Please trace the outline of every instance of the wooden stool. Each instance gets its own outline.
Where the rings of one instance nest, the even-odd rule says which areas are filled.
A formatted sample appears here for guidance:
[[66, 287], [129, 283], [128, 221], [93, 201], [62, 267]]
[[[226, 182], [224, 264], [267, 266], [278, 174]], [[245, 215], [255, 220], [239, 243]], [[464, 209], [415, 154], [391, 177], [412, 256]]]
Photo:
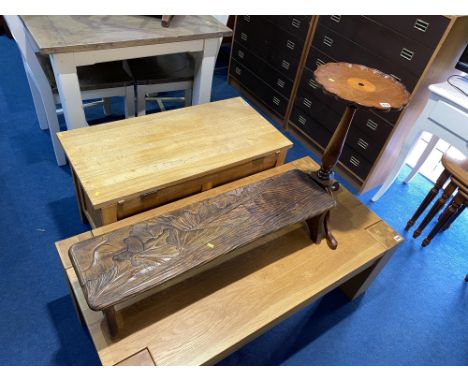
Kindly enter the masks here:
[[451, 224], [462, 212], [466, 205], [466, 196], [468, 193], [468, 159], [455, 154], [449, 150], [442, 158], [442, 162], [444, 170], [437, 180], [433, 187], [426, 196], [412, 217], [407, 223], [405, 230], [409, 230], [427, 207], [434, 199], [442, 189], [445, 183], [449, 181], [447, 185], [443, 190], [442, 196], [435, 203], [413, 234], [414, 239], [418, 237], [427, 225], [446, 203], [452, 194], [457, 191], [450, 204], [440, 216], [437, 224], [422, 243], [423, 247], [427, 246], [435, 235], [441, 230], [446, 230]]

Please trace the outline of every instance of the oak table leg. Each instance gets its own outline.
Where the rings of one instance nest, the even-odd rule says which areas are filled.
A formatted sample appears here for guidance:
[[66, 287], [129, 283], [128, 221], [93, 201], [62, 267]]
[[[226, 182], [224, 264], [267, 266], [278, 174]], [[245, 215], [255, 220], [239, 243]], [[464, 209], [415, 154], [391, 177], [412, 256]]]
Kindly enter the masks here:
[[341, 285], [340, 288], [350, 300], [356, 299], [366, 292], [367, 289], [372, 282], [377, 276], [389, 260], [395, 251], [393, 249], [389, 251], [370, 266]]
[[118, 205], [115, 204], [101, 208], [101, 221], [102, 225], [105, 225], [116, 222], [118, 220], [117, 217], [117, 206]]
[[73, 168], [70, 165], [73, 183], [75, 191], [77, 197], [77, 201], [80, 215], [81, 221], [86, 224], [88, 223], [88, 220], [84, 212], [85, 207], [84, 200], [83, 191], [80, 183]]

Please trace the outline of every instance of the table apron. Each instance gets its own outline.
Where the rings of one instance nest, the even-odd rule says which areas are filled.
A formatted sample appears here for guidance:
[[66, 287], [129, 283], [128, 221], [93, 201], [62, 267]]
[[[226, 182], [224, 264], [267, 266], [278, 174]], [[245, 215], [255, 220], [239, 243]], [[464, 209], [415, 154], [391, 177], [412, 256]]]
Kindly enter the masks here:
[[73, 62], [75, 66], [82, 66], [105, 62], [136, 58], [184, 52], [196, 52], [204, 50], [205, 40], [199, 39], [197, 40], [184, 41], [129, 47], [86, 51], [65, 53], [51, 53], [56, 61], [62, 61]]

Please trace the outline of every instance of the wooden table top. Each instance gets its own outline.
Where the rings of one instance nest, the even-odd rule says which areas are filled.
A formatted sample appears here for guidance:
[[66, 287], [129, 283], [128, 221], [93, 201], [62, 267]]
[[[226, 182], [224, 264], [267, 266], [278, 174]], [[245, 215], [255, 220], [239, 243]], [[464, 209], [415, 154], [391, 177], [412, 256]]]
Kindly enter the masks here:
[[41, 53], [44, 54], [85, 51], [148, 45], [181, 41], [228, 36], [232, 34], [231, 30], [212, 16], [175, 16], [172, 20], [169, 28], [161, 27], [161, 18], [146, 16], [100, 15], [96, 16], [60, 16], [20, 16]]
[[76, 242], [176, 210], [197, 201], [204, 200], [220, 193], [297, 168], [307, 171], [317, 170], [318, 166], [309, 157], [298, 160], [160, 207], [57, 243], [56, 247], [79, 304], [98, 354], [103, 365], [114, 365], [136, 354], [139, 363], [163, 365], [184, 365], [213, 364], [291, 314], [339, 285], [364, 269], [404, 240], [384, 222], [343, 187], [336, 194], [337, 206], [331, 212], [331, 228], [339, 243], [337, 250], [330, 250], [324, 240], [319, 246], [312, 243], [303, 226], [295, 227], [287, 232], [280, 232], [256, 243], [232, 260], [163, 291], [122, 311], [123, 321], [128, 328], [119, 339], [110, 339], [102, 312], [91, 311], [87, 305], [68, 255], [68, 248]]
[[376, 69], [369, 68], [363, 65], [340, 62], [332, 62], [321, 65], [315, 70], [314, 75], [316, 81], [326, 93], [331, 95], [340, 100], [362, 107], [375, 109], [379, 111], [401, 110], [409, 102], [409, 94], [404, 85], [391, 76]]
[[240, 164], [292, 147], [292, 143], [241, 98], [237, 97], [231, 99], [164, 112], [63, 132], [57, 134], [66, 154], [94, 208], [99, 208], [115, 203], [120, 200], [136, 196]]

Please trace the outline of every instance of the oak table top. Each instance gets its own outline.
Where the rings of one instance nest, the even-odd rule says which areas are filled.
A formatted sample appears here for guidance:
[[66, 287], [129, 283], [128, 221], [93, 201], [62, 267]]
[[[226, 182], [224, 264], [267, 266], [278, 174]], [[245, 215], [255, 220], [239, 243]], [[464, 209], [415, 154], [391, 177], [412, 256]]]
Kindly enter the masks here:
[[87, 16], [47, 15], [43, 16], [20, 16], [36, 44], [40, 53], [45, 54], [76, 52], [157, 44], [228, 36], [232, 34], [231, 30], [212, 16], [174, 16], [169, 27], [162, 27], [160, 18], [148, 16], [103, 15]]
[[330, 250], [325, 242], [314, 245], [303, 227], [297, 225], [286, 232], [279, 232], [248, 247], [234, 259], [128, 307], [122, 313], [128, 329], [119, 339], [113, 339], [109, 336], [103, 314], [89, 309], [68, 255], [71, 244], [158, 216], [244, 185], [295, 169], [314, 171], [319, 167], [309, 157], [298, 160], [183, 199], [56, 243], [57, 250], [100, 359], [103, 365], [128, 364], [183, 365], [213, 364], [294, 312], [363, 271], [394, 249], [403, 239], [348, 191], [342, 188], [336, 193], [337, 207], [331, 213], [331, 227], [340, 243], [336, 250]]
[[169, 111], [63, 132], [57, 134], [71, 165], [95, 209], [100, 208], [123, 200], [185, 181], [235, 165], [240, 164], [292, 147], [292, 143], [241, 98], [237, 97], [231, 99]]

